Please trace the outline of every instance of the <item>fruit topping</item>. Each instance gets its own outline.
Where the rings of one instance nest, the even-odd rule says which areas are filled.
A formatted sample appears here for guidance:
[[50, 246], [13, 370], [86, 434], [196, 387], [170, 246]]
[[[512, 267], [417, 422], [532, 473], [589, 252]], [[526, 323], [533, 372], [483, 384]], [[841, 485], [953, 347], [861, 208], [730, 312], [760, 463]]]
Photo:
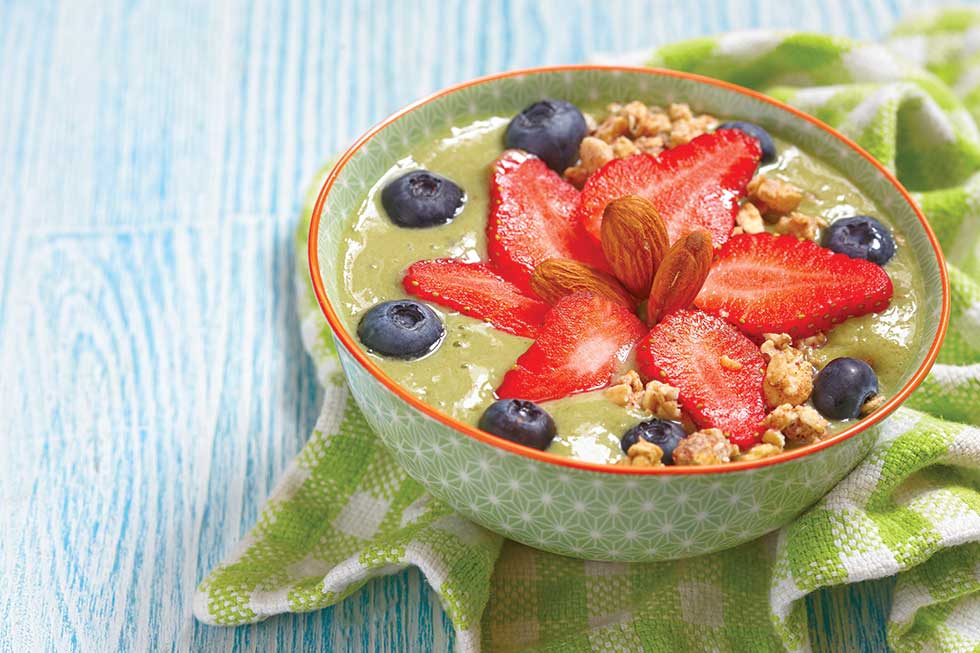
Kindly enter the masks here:
[[623, 285], [636, 297], [644, 297], [648, 295], [655, 272], [669, 248], [669, 240], [665, 226], [652, 203], [641, 197], [632, 195], [611, 200], [605, 208], [600, 231], [602, 250], [610, 268]]
[[362, 343], [372, 351], [385, 356], [402, 359], [414, 359], [422, 357], [435, 349], [445, 333], [445, 329], [441, 319], [432, 309], [424, 304], [410, 300], [392, 300], [375, 305], [363, 315], [358, 325], [357, 334]]
[[862, 406], [870, 399], [878, 394], [878, 379], [873, 369], [866, 362], [852, 358], [838, 358], [831, 361], [817, 374], [813, 389], [812, 400], [816, 409], [826, 418], [841, 420], [857, 418], [861, 415]]
[[672, 454], [678, 443], [686, 436], [686, 432], [678, 422], [654, 418], [640, 423], [628, 430], [621, 439], [621, 446], [624, 453], [628, 453], [631, 447], [637, 443], [641, 438], [660, 447], [662, 454], [661, 461], [666, 464], [673, 464]]
[[616, 278], [604, 272], [570, 259], [549, 259], [539, 264], [531, 278], [531, 287], [536, 294], [551, 304], [557, 303], [562, 297], [581, 291], [588, 291], [618, 302], [634, 310], [638, 302], [622, 286]]
[[546, 166], [543, 160], [512, 150], [503, 154], [494, 164], [491, 181], [491, 209], [487, 228], [489, 259], [502, 276], [526, 290], [530, 290], [530, 277], [536, 267], [545, 260], [553, 258], [573, 259], [600, 269], [607, 268], [597, 245], [584, 235], [574, 216], [574, 212], [579, 200], [579, 191]]
[[688, 143], [662, 153], [657, 157], [641, 154], [611, 161], [588, 179], [584, 185], [577, 217], [596, 240], [600, 239], [603, 212], [611, 200], [628, 195], [638, 195], [647, 199], [654, 205], [665, 224], [672, 242], [691, 229], [702, 228], [709, 232], [716, 247], [724, 243], [730, 235], [740, 200], [758, 165], [761, 154], [757, 141], [741, 131], [730, 129], [702, 135]]
[[399, 226], [411, 228], [425, 228], [444, 224], [450, 221], [460, 213], [465, 202], [465, 194], [462, 188], [447, 178], [424, 170], [416, 170], [405, 174], [388, 183], [381, 193], [381, 202], [390, 219]]
[[495, 402], [486, 409], [479, 420], [478, 427], [482, 430], [515, 443], [541, 450], [548, 448], [556, 434], [556, 426], [550, 415], [534, 402], [517, 399], [503, 399]]
[[519, 398], [534, 401], [545, 401], [606, 387], [621, 369], [638, 341], [644, 336], [646, 329], [640, 320], [625, 306], [596, 294], [581, 292], [561, 298], [548, 314], [536, 340], [517, 360], [515, 366], [505, 374], [497, 393], [500, 398]]
[[883, 266], [894, 256], [896, 249], [894, 238], [887, 228], [874, 217], [859, 215], [835, 220], [824, 232], [822, 242], [824, 247], [853, 258], [864, 259]]
[[699, 308], [728, 320], [748, 335], [759, 336], [767, 332], [787, 333], [796, 338], [817, 334], [850, 317], [885, 310], [893, 293], [890, 277], [877, 265], [835, 253], [810, 241], [763, 233], [736, 235], [721, 249], [695, 302]]
[[[758, 347], [725, 320], [699, 311], [681, 310], [667, 315], [651, 331], [639, 346], [637, 355], [641, 373], [645, 378], [660, 380], [679, 389], [679, 401], [685, 410], [701, 428], [719, 428], [736, 444], [744, 448], [758, 440], [761, 423], [766, 414], [762, 387], [764, 362]], [[722, 357], [739, 364], [722, 363]]]
[[713, 252], [710, 235], [706, 231], [698, 229], [683, 236], [670, 248], [656, 272], [651, 288], [647, 306], [647, 324], [655, 324], [666, 314], [679, 309], [687, 308], [698, 294], [709, 272], [713, 256]]
[[749, 135], [758, 141], [762, 155], [761, 162], [765, 164], [771, 163], [777, 159], [777, 152], [775, 144], [772, 138], [766, 130], [759, 126], [753, 123], [742, 121], [730, 121], [718, 125], [717, 130], [730, 129], [737, 129]]
[[530, 297], [519, 288], [501, 277], [485, 264], [468, 262], [452, 259], [436, 259], [416, 262], [407, 269], [403, 282], [404, 288], [410, 293], [475, 318], [484, 320], [500, 330], [523, 337], [534, 338], [550, 306], [536, 298]]
[[561, 172], [575, 163], [578, 158], [579, 146], [588, 129], [584, 116], [575, 105], [561, 100], [546, 99], [530, 105], [514, 117], [508, 125], [505, 135], [505, 147], [520, 149], [537, 155], [553, 170]]

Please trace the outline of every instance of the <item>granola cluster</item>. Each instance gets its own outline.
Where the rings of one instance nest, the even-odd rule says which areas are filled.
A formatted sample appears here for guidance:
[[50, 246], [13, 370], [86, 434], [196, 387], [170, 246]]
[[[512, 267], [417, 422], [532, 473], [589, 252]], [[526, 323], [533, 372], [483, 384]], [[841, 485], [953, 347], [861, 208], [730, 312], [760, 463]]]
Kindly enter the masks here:
[[710, 465], [730, 462], [739, 452], [738, 446], [732, 444], [720, 429], [710, 428], [695, 432], [682, 439], [673, 452], [674, 463], [680, 465]]
[[641, 438], [629, 448], [626, 458], [621, 459], [618, 463], [623, 466], [640, 467], [662, 467], [666, 466], [661, 462], [663, 455], [663, 450], [657, 445]]
[[827, 436], [829, 432], [829, 424], [814, 408], [804, 405], [783, 404], [768, 413], [764, 422], [765, 428], [780, 432], [785, 438], [795, 442], [810, 443], [819, 441]]
[[807, 401], [812, 393], [813, 385], [813, 367], [800, 350], [792, 346], [792, 338], [787, 334], [763, 334], [766, 339], [761, 346], [762, 355], [767, 362], [763, 390], [768, 408], [774, 408], [783, 404], [799, 405]]
[[654, 416], [662, 419], [675, 420], [681, 420], [683, 416], [679, 401], [679, 390], [667, 384], [653, 380], [644, 385], [638, 373], [634, 370], [630, 370], [604, 391], [606, 397], [618, 405], [623, 406], [630, 406], [649, 413]]
[[594, 120], [588, 120], [589, 132], [580, 145], [580, 162], [564, 171], [566, 179], [580, 188], [589, 176], [611, 160], [641, 153], [656, 155], [664, 150], [686, 143], [707, 132], [718, 123], [717, 119], [707, 114], [694, 115], [688, 104], [672, 104], [665, 108], [647, 105], [639, 101], [624, 104], [615, 103], [607, 106], [607, 117], [597, 125]]
[[791, 183], [761, 174], [753, 178], [747, 186], [748, 198], [742, 205], [736, 218], [736, 225], [732, 231], [732, 235], [760, 233], [765, 230], [765, 222], [772, 223], [774, 232], [814, 241], [818, 235], [818, 230], [827, 226], [826, 221], [817, 216], [810, 216], [797, 210], [804, 197], [803, 191]]

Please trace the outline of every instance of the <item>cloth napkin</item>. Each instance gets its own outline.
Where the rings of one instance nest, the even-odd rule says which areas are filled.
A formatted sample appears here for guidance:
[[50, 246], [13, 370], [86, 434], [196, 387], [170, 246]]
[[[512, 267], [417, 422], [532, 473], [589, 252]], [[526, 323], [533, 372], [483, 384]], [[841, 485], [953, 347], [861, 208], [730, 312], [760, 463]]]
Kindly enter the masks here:
[[[323, 409], [309, 441], [270, 497], [257, 524], [198, 588], [194, 608], [200, 621], [224, 625], [246, 624], [283, 612], [315, 610], [344, 600], [372, 577], [395, 573], [411, 564], [419, 567], [455, 625], [457, 649], [564, 651], [593, 650], [809, 650], [804, 596], [822, 587], [898, 575], [886, 634], [897, 651], [976, 650], [980, 645], [980, 430], [980, 276], [980, 143], [976, 122], [980, 117], [980, 12], [953, 10], [900, 24], [885, 44], [860, 43], [819, 34], [776, 32], [740, 33], [677, 43], [639, 57], [639, 62], [713, 76], [769, 93], [839, 128], [899, 175], [931, 220], [949, 259], [952, 288], [952, 324], [937, 365], [923, 386], [887, 422], [880, 442], [863, 463], [818, 504], [779, 532], [728, 551], [681, 561], [647, 564], [598, 563], [559, 557], [507, 541], [459, 517], [397, 468], [370, 429], [344, 386], [329, 331], [310, 289], [305, 255], [311, 193], [298, 230], [296, 283], [303, 339], [324, 389]], [[318, 189], [325, 169], [311, 186]]]

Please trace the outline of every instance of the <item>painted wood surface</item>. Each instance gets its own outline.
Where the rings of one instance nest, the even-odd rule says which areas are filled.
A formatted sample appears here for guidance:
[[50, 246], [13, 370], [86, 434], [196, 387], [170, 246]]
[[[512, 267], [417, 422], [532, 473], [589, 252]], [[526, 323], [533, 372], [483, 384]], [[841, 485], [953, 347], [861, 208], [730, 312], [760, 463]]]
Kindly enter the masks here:
[[[599, 52], [642, 49], [701, 34], [757, 27], [790, 27], [877, 38], [902, 14], [925, 3], [910, 0], [617, 2], [552, 1], [462, 2], [379, 0], [356, 2], [0, 2], [0, 444], [0, 651], [277, 650], [447, 650], [452, 627], [415, 571], [377, 581], [337, 608], [236, 629], [202, 627], [190, 617], [193, 587], [251, 525], [274, 482], [301, 446], [317, 414], [317, 389], [294, 322], [292, 231], [301, 187], [322, 160], [385, 115], [423, 94], [476, 75], [521, 66], [582, 61]], [[884, 581], [819, 594], [808, 601], [818, 650], [881, 650], [891, 583]]]

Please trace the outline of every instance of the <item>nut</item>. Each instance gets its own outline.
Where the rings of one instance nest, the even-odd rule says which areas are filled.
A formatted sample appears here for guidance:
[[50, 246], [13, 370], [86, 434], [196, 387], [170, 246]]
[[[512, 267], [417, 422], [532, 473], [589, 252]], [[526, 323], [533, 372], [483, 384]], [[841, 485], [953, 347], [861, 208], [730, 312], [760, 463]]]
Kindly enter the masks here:
[[605, 208], [601, 225], [601, 242], [604, 255], [614, 273], [626, 288], [637, 297], [644, 297], [649, 292], [655, 272], [668, 251], [669, 241], [665, 225], [655, 208], [649, 201], [639, 196], [632, 195], [612, 200]]
[[762, 204], [774, 213], [786, 214], [795, 210], [801, 202], [803, 197], [801, 190], [788, 182], [773, 178], [768, 178], [764, 175], [758, 175], [749, 182], [747, 189], [750, 198]]
[[656, 272], [650, 291], [647, 309], [648, 323], [652, 325], [657, 323], [664, 314], [689, 306], [700, 290], [708, 274], [713, 255], [713, 248], [710, 234], [706, 230], [699, 229], [688, 233], [677, 240], [664, 257]]
[[539, 264], [531, 276], [531, 289], [548, 303], [554, 304], [563, 297], [579, 291], [587, 291], [603, 296], [627, 306], [632, 310], [636, 308], [636, 301], [615, 278], [605, 273], [573, 260], [567, 259], [548, 259]]

